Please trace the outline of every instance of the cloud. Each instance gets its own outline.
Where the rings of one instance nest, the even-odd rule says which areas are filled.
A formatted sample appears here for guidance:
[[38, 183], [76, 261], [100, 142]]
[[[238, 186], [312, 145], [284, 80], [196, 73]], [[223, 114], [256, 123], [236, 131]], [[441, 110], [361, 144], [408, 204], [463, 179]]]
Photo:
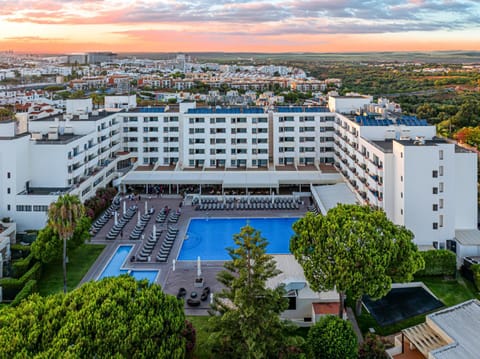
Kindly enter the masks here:
[[116, 0], [108, 1], [96, 0], [82, 1], [78, 0], [16, 1], [0, 0], [0, 19], [21, 23], [80, 25], [90, 25], [94, 24], [107, 25], [111, 24], [134, 27], [183, 26], [186, 31], [196, 32], [200, 31], [207, 32], [211, 29], [228, 34], [244, 35], [255, 32], [262, 36], [274, 36], [284, 34], [325, 34], [340, 33], [344, 34], [447, 30], [460, 30], [479, 26], [480, 8], [478, 1], [468, 0], [324, 0], [239, 0], [221, 0], [217, 1], [205, 0], [142, 0], [133, 2], [128, 0]]

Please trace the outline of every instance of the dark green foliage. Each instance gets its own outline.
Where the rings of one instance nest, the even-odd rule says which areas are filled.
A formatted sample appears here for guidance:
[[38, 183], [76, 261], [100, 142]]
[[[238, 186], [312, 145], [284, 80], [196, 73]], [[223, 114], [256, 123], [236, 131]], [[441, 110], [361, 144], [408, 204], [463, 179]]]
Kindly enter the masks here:
[[15, 299], [9, 304], [12, 306], [17, 306], [21, 301], [25, 299], [30, 295], [37, 291], [37, 280], [33, 279], [30, 279], [15, 297]]
[[[37, 238], [31, 245], [31, 249], [34, 256], [43, 263], [49, 263], [62, 257], [62, 241], [56, 232], [51, 226], [48, 225], [39, 231]], [[67, 241], [67, 247], [69, 250], [73, 250], [77, 248], [90, 238], [89, 230], [91, 225], [91, 218], [84, 216], [78, 221], [78, 223], [74, 230], [72, 238]]]
[[417, 272], [416, 275], [421, 276], [438, 276], [443, 275], [454, 276], [456, 269], [456, 255], [452, 252], [448, 250], [430, 250], [428, 251], [420, 252], [425, 262], [425, 268]]
[[41, 262], [36, 262], [22, 277], [17, 279], [15, 278], [0, 278], [0, 285], [3, 289], [3, 300], [13, 300], [21, 290], [25, 286], [27, 282], [33, 279], [38, 280], [41, 275]]
[[391, 344], [387, 341], [376, 335], [368, 333], [366, 336], [363, 343], [360, 344], [358, 354], [358, 359], [387, 359], [388, 357], [385, 351]]
[[16, 259], [23, 258], [27, 257], [30, 253], [31, 251], [31, 247], [29, 246], [24, 245], [20, 244], [12, 244], [10, 248], [11, 249], [11, 253], [12, 259]]
[[475, 264], [470, 267], [471, 271], [472, 269], [473, 275], [474, 283], [477, 288], [477, 290], [480, 290], [480, 264]]
[[272, 257], [266, 254], [267, 241], [261, 237], [259, 232], [247, 224], [239, 234], [234, 235], [235, 248], [228, 248], [231, 260], [224, 264], [226, 270], [219, 273], [218, 279], [226, 288], [215, 295], [209, 322], [211, 333], [208, 340], [214, 357], [225, 358], [270, 358], [279, 357], [280, 353], [287, 353], [292, 346], [299, 347], [304, 341], [300, 338], [284, 336], [288, 326], [280, 319], [279, 314], [287, 309], [288, 303], [284, 296], [285, 292], [283, 286], [272, 289], [266, 287], [267, 280], [280, 274]]
[[34, 258], [33, 253], [30, 253], [27, 257], [12, 262], [13, 275], [16, 279], [24, 275], [25, 273], [30, 267]]
[[186, 353], [189, 358], [193, 353], [196, 343], [196, 330], [193, 325], [190, 321], [186, 320], [185, 323], [185, 327], [182, 333], [182, 335], [185, 339], [186, 345]]
[[357, 359], [357, 339], [350, 322], [343, 320], [336, 316], [328, 315], [323, 317], [313, 326], [309, 330], [307, 341], [307, 347], [310, 358], [321, 359]]
[[[412, 241], [413, 235], [409, 230], [394, 224], [388, 219], [383, 211], [375, 210], [368, 206], [348, 205], [338, 205], [323, 216], [316, 216], [310, 213], [296, 222], [293, 227], [295, 233], [290, 242], [290, 249], [303, 268], [311, 288], [316, 291], [320, 291], [336, 289], [339, 293], [341, 304], [347, 289], [352, 298], [359, 299], [364, 293], [374, 298], [380, 298], [389, 292], [393, 280], [402, 281], [410, 281], [416, 271], [424, 265], [423, 261]], [[357, 305], [357, 313], [361, 307]], [[343, 305], [339, 305], [342, 312]]]
[[150, 284], [146, 281], [138, 282], [128, 276], [114, 278], [109, 278], [96, 282], [90, 282], [67, 294], [60, 293], [46, 297], [41, 297], [37, 294], [32, 295], [17, 306], [6, 308], [0, 312], [0, 346], [3, 356], [7, 358], [174, 358], [185, 358], [185, 340], [181, 333], [185, 327], [185, 319], [182, 303], [172, 296], [166, 295], [158, 285]]

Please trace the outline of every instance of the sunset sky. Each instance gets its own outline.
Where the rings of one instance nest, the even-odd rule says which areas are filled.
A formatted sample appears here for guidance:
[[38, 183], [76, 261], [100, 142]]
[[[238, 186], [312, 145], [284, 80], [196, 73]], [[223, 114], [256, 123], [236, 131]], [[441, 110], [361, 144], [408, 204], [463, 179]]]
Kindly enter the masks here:
[[462, 0], [275, 0], [189, 0], [185, 1], [167, 0], [109, 0], [26, 0], [0, 0], [0, 50], [12, 50], [20, 52], [61, 53], [88, 51], [138, 52], [214, 51], [237, 52], [346, 52], [369, 51], [443, 50], [480, 50], [480, 1]]

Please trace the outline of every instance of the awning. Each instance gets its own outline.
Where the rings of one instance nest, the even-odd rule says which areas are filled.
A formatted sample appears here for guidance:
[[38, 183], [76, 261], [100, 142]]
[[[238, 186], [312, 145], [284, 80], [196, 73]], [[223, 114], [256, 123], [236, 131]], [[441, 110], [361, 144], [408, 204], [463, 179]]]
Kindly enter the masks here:
[[428, 357], [429, 353], [434, 350], [449, 344], [425, 323], [423, 323], [418, 325], [402, 330], [402, 332], [415, 347], [426, 357]]
[[339, 183], [334, 185], [312, 186], [312, 194], [315, 201], [322, 214], [325, 215], [330, 209], [335, 207], [338, 204], [354, 204], [358, 203], [357, 199], [355, 195], [345, 183]]

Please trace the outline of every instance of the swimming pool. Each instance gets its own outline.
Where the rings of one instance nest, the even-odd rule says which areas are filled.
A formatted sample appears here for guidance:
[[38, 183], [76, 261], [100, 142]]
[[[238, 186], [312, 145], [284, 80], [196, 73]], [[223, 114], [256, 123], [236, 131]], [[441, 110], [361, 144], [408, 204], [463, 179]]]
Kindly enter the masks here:
[[98, 278], [98, 280], [108, 277], [119, 276], [123, 274], [128, 274], [138, 280], [146, 279], [153, 283], [154, 283], [156, 279], [159, 272], [158, 270], [131, 270], [124, 265], [129, 255], [133, 248], [133, 245], [120, 245], [110, 259], [108, 263]]
[[233, 235], [239, 233], [241, 228], [246, 225], [248, 220], [249, 225], [261, 232], [261, 236], [268, 240], [267, 253], [272, 254], [289, 254], [289, 242], [293, 233], [292, 224], [299, 218], [220, 218], [198, 219], [191, 219], [187, 232], [187, 238], [183, 243], [177, 260], [196, 260], [199, 255], [202, 260], [228, 260], [231, 258], [225, 248], [234, 246]]

